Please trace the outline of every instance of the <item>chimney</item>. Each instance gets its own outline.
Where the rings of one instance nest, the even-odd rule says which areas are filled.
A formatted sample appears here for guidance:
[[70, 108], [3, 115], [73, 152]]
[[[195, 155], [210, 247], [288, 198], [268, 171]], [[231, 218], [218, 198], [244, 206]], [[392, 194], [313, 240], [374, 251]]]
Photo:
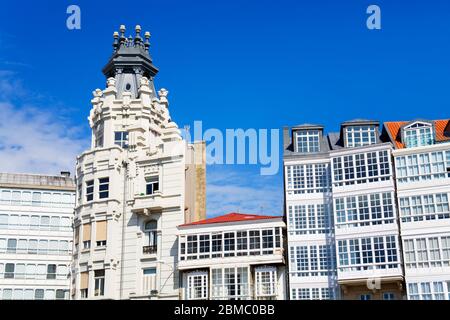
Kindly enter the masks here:
[[70, 171], [61, 171], [60, 174], [61, 176], [69, 178], [70, 176]]

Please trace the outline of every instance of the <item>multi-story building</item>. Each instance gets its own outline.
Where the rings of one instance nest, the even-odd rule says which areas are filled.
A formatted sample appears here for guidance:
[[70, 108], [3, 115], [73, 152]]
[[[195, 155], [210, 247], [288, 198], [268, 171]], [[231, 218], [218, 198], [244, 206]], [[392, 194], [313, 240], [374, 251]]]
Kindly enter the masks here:
[[277, 299], [281, 300], [286, 299], [286, 286], [285, 263], [283, 248], [285, 225], [281, 216], [268, 216], [234, 213], [230, 213], [225, 215], [180, 225], [178, 231], [179, 240], [178, 267], [181, 273], [181, 298], [189, 300], [213, 299], [218, 300]]
[[329, 298], [352, 299], [403, 299], [403, 276], [398, 223], [395, 201], [395, 185], [391, 155], [392, 144], [381, 140], [377, 122], [365, 120], [354, 120], [342, 123], [340, 132], [324, 135], [322, 126], [309, 124], [293, 127], [291, 135], [286, 127], [284, 131], [285, 204], [288, 223], [289, 271], [290, 294], [292, 299], [325, 299]]
[[156, 92], [153, 80], [158, 70], [153, 64], [148, 50], [150, 33], [146, 32], [142, 39], [140, 26], [136, 26], [135, 37], [125, 37], [125, 27], [121, 26], [120, 33], [114, 32], [113, 54], [103, 71], [107, 81], [107, 88], [103, 90], [97, 89], [93, 92], [92, 107], [89, 118], [92, 134], [91, 148], [78, 156], [76, 165], [77, 193], [75, 213], [74, 259], [72, 267], [71, 299], [177, 299], [179, 294], [177, 226], [205, 218], [205, 146], [203, 142], [189, 143], [182, 139], [180, 131], [169, 115], [167, 92], [164, 88]]
[[332, 189], [335, 235], [337, 258], [338, 282], [341, 289], [342, 299], [382, 299], [386, 300], [403, 299], [403, 277], [397, 209], [395, 203], [395, 186], [393, 165], [391, 157], [392, 144], [381, 140], [377, 122], [365, 120], [354, 120], [342, 123], [340, 133], [328, 133], [329, 144], [332, 150], [330, 154], [332, 169]]
[[290, 299], [334, 299], [340, 297], [337, 288], [337, 275], [335, 259], [335, 249], [332, 208], [330, 150], [327, 137], [323, 135], [323, 127], [319, 125], [303, 124], [292, 128], [291, 133], [288, 128], [284, 128], [284, 154], [285, 204], [287, 219], [287, 231], [289, 266], [289, 287]]
[[62, 172], [60, 176], [25, 174], [0, 173], [0, 299], [69, 299], [69, 291], [70, 279], [69, 274], [71, 258], [73, 233], [72, 225], [75, 196], [75, 185], [68, 172]]
[[397, 190], [397, 195], [399, 206], [406, 286], [408, 299], [439, 300], [450, 299], [450, 213], [449, 209], [450, 187], [450, 119], [429, 121], [423, 120], [392, 122], [385, 122], [384, 127], [384, 133], [390, 140], [395, 148], [393, 155], [395, 159]]

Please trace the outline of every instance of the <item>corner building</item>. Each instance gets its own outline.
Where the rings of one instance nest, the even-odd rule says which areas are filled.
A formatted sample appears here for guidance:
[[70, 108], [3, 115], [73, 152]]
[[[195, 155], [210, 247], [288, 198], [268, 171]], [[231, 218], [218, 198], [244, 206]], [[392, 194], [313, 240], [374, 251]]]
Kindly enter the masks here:
[[399, 205], [406, 288], [409, 300], [450, 300], [450, 210], [449, 206], [450, 190], [450, 119], [441, 120], [421, 120], [388, 122], [384, 124], [385, 134], [390, 140], [394, 147], [393, 155], [395, 160], [397, 188], [397, 198]]
[[179, 128], [169, 115], [168, 90], [162, 89], [156, 92], [153, 80], [159, 70], [153, 65], [149, 50], [149, 33], [141, 34], [141, 28], [136, 25], [134, 37], [125, 37], [125, 27], [121, 26], [120, 33], [114, 32], [113, 54], [103, 70], [108, 86], [103, 90], [97, 89], [93, 92], [92, 107], [88, 118], [92, 133], [91, 148], [77, 157], [76, 174], [77, 194], [74, 225], [75, 229], [71, 287], [71, 299], [179, 299], [179, 287], [177, 226], [205, 218], [205, 146], [203, 142], [188, 143], [182, 139]]

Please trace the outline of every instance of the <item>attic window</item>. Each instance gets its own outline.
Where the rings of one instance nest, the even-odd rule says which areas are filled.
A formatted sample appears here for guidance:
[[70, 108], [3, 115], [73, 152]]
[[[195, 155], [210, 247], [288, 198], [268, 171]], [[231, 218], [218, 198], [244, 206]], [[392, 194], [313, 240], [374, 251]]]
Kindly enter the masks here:
[[131, 84], [129, 83], [127, 83], [125, 88], [128, 92], [131, 88]]
[[374, 126], [348, 126], [345, 131], [346, 139], [346, 146], [350, 148], [353, 147], [357, 147], [369, 145], [376, 143], [376, 131]]
[[301, 131], [297, 131], [296, 134], [296, 138], [297, 152], [303, 152], [301, 153], [312, 152], [319, 152], [320, 150], [319, 139], [319, 131], [317, 130], [303, 130]]
[[404, 142], [407, 148], [430, 145], [434, 143], [433, 131], [431, 126], [429, 124], [419, 123], [416, 123], [404, 128]]

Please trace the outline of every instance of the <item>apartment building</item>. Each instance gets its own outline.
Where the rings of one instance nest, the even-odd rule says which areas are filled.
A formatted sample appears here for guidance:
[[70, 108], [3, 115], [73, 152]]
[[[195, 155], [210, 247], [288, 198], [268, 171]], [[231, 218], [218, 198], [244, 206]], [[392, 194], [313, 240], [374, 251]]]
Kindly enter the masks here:
[[[288, 222], [289, 280], [291, 299], [328, 299], [332, 298], [365, 300], [374, 299], [402, 299], [404, 295], [402, 263], [397, 212], [395, 197], [395, 186], [391, 143], [382, 139], [378, 123], [370, 120], [358, 119], [342, 123], [339, 132], [324, 135], [322, 126], [307, 124], [284, 129], [285, 208]], [[332, 248], [322, 247], [323, 253], [316, 254], [321, 250], [319, 246], [328, 246]], [[320, 210], [317, 205], [324, 206]]]
[[265, 300], [280, 300], [287, 299], [286, 288], [285, 260], [283, 247], [285, 227], [282, 216], [269, 216], [235, 213], [231, 213], [191, 223], [183, 224], [178, 227], [178, 268], [181, 274], [181, 299], [192, 300], [246, 300], [250, 299]]
[[339, 299], [339, 292], [337, 284], [337, 274], [335, 254], [335, 246], [332, 209], [331, 177], [330, 148], [327, 138], [323, 133], [323, 126], [311, 124], [304, 124], [291, 128], [284, 128], [284, 166], [285, 188], [285, 204], [287, 219], [287, 230], [289, 269], [288, 275], [290, 299], [299, 299], [303, 300], [314, 299]]
[[188, 143], [182, 139], [181, 132], [169, 113], [168, 90], [162, 89], [156, 92], [154, 80], [158, 70], [153, 64], [149, 51], [149, 31], [142, 38], [140, 25], [135, 27], [135, 37], [125, 37], [125, 26], [120, 26], [120, 33], [114, 32], [113, 54], [103, 70], [107, 83], [106, 89], [93, 91], [92, 108], [88, 119], [92, 131], [91, 148], [78, 156], [76, 165], [77, 193], [75, 212], [75, 230], [71, 288], [71, 299], [179, 299], [179, 287], [177, 226], [205, 218], [205, 146], [203, 142]]
[[62, 172], [60, 176], [6, 173], [0, 173], [0, 299], [4, 300], [13, 299], [39, 300], [46, 299], [69, 299], [70, 272], [73, 232], [72, 226], [75, 197], [75, 185], [68, 172]]
[[450, 187], [450, 119], [444, 120], [422, 120], [391, 122], [384, 123], [384, 134], [391, 142], [394, 148], [393, 153], [395, 162], [397, 189], [397, 200], [399, 204], [402, 244], [404, 260], [405, 277], [408, 299], [415, 300], [450, 300], [450, 213], [449, 209]]
[[403, 299], [404, 294], [403, 285], [403, 276], [399, 234], [398, 216], [395, 201], [395, 191], [394, 170], [392, 160], [392, 144], [381, 139], [378, 122], [358, 119], [342, 123], [339, 133], [332, 133], [328, 134], [329, 143], [332, 150], [330, 154], [332, 169], [332, 190], [338, 277], [338, 282], [341, 289], [342, 299], [355, 299], [366, 300], [375, 299], [392, 300]]

